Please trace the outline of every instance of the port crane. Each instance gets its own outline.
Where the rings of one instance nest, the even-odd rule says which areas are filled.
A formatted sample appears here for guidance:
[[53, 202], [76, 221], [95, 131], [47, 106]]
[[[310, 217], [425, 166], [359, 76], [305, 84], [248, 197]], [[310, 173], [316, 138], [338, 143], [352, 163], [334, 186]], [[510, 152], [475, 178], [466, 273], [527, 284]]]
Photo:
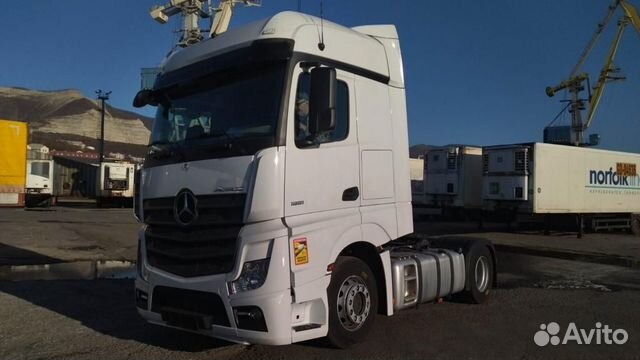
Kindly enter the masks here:
[[171, 0], [170, 3], [160, 6], [155, 6], [150, 10], [150, 15], [153, 19], [162, 24], [166, 24], [171, 16], [181, 15], [183, 19], [182, 35], [176, 46], [187, 47], [205, 39], [199, 26], [200, 19], [208, 18], [212, 19], [209, 31], [209, 37], [214, 37], [226, 31], [229, 25], [233, 12], [235, 6], [240, 3], [246, 6], [260, 6], [262, 1], [252, 0], [221, 0], [216, 8], [213, 5], [212, 0]]
[[[568, 133], [558, 138], [548, 139], [547, 131], [558, 127], [548, 126], [545, 130], [545, 142], [561, 143], [578, 146], [597, 145], [597, 136], [588, 143], [584, 143], [584, 132], [591, 124], [607, 83], [613, 81], [622, 80], [626, 78], [617, 74], [621, 71], [613, 63], [619, 47], [620, 41], [627, 26], [631, 24], [640, 35], [640, 17], [636, 8], [625, 0], [616, 0], [608, 7], [608, 11], [602, 22], [598, 24], [596, 31], [588, 43], [570, 74], [568, 79], [553, 87], [546, 87], [546, 94], [552, 98], [557, 92], [567, 89], [571, 97], [566, 108], [571, 113], [572, 123]], [[582, 66], [595, 46], [603, 31], [611, 21], [618, 9], [622, 9], [623, 13], [619, 19], [617, 31], [609, 50], [604, 64], [592, 93], [588, 74], [580, 71]], [[580, 95], [585, 89], [585, 84], [589, 94], [588, 98], [589, 106], [585, 120], [582, 117], [582, 111], [586, 109], [585, 100]]]

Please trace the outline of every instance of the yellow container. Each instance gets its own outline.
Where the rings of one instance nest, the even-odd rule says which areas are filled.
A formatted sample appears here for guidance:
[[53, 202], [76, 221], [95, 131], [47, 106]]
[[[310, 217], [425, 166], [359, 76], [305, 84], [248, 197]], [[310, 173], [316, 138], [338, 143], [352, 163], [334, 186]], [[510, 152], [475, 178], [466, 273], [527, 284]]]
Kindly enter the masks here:
[[24, 198], [26, 178], [26, 166], [28, 131], [28, 125], [23, 122], [4, 120], [0, 120], [0, 206], [21, 206], [24, 202]]

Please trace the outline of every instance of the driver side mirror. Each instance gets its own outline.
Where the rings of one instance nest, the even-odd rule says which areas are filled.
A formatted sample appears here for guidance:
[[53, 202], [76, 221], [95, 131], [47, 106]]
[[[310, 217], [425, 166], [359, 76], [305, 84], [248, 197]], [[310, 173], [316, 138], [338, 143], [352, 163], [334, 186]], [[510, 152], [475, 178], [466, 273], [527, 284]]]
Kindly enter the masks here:
[[137, 108], [139, 108], [148, 105], [155, 106], [159, 105], [158, 104], [153, 91], [148, 89], [143, 89], [138, 92], [135, 97], [133, 102], [133, 106]]
[[337, 86], [336, 69], [328, 67], [317, 67], [311, 70], [311, 76], [309, 110], [309, 133], [313, 135], [317, 135], [322, 132], [334, 130], [336, 126], [336, 110]]

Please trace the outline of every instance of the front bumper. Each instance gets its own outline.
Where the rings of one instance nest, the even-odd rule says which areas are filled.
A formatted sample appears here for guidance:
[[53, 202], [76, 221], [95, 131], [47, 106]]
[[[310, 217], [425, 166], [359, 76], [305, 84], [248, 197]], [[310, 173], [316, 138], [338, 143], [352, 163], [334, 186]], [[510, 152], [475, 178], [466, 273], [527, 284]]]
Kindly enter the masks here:
[[[318, 313], [317, 309], [326, 309], [326, 299], [317, 299], [296, 305], [292, 297], [290, 268], [289, 239], [287, 232], [280, 221], [244, 226], [240, 233], [238, 241], [238, 256], [233, 270], [229, 273], [187, 278], [176, 275], [151, 267], [147, 267], [146, 281], [139, 277], [135, 280], [137, 309], [141, 316], [151, 323], [176, 328], [239, 343], [249, 343], [271, 345], [282, 345], [326, 335], [326, 322], [317, 320], [318, 316], [312, 317], [312, 313]], [[244, 262], [270, 257], [268, 272], [265, 283], [258, 289], [233, 294], [229, 292], [228, 283], [238, 278]], [[246, 310], [257, 308], [261, 312], [264, 326], [259, 328], [266, 331], [248, 330], [247, 321], [238, 320]], [[144, 230], [139, 233], [141, 250], [144, 255]], [[323, 324], [308, 330], [304, 325], [310, 322]], [[322, 284], [308, 284], [318, 289], [327, 286], [323, 277]], [[184, 322], [176, 321], [175, 315], [180, 320], [195, 320], [186, 327]], [[319, 317], [325, 320], [326, 314]], [[168, 300], [167, 292], [172, 294]]]
[[[153, 290], [148, 283], [136, 280], [136, 291], [145, 291], [149, 299], [147, 309], [138, 308], [139, 314], [148, 321], [154, 324], [171, 327], [239, 343], [250, 343], [270, 345], [283, 345], [292, 343], [290, 319], [291, 307], [291, 295], [287, 290], [259, 296], [254, 296], [237, 299], [218, 293], [222, 302], [225, 312], [229, 322], [229, 326], [211, 325], [210, 329], [197, 329], [171, 325], [161, 313], [151, 311], [151, 305], [153, 301]], [[253, 331], [239, 328], [237, 320], [234, 315], [233, 307], [237, 308], [243, 306], [258, 307], [264, 316], [267, 331]], [[220, 283], [214, 280], [210, 280], [205, 284], [189, 284], [201, 290]], [[177, 288], [184, 289], [185, 283], [174, 284]], [[226, 287], [225, 281], [222, 285]]]

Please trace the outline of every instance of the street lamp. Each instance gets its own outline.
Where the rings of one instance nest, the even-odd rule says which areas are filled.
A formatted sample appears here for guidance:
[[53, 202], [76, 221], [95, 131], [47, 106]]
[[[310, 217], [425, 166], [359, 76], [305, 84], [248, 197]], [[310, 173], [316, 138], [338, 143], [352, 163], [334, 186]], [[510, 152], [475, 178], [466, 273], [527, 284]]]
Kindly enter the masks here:
[[104, 126], [105, 108], [105, 100], [108, 100], [111, 93], [111, 91], [104, 92], [100, 89], [95, 91], [98, 99], [101, 100], [101, 126], [100, 145], [99, 147], [100, 151], [99, 156], [99, 164], [101, 165], [104, 159], [104, 132], [105, 124]]

